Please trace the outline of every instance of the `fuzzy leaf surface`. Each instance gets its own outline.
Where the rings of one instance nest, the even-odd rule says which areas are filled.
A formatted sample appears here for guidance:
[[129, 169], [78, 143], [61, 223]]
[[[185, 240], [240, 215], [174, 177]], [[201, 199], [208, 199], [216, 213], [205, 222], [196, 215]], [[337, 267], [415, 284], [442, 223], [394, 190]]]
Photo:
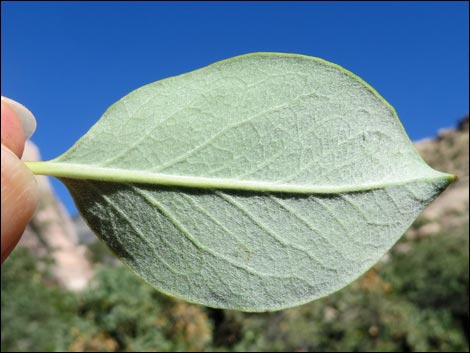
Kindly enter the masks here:
[[423, 209], [452, 181], [452, 176], [431, 169], [421, 158], [408, 138], [393, 108], [371, 87], [343, 68], [320, 59], [300, 55], [273, 53], [256, 53], [225, 60], [187, 74], [152, 83], [135, 90], [110, 107], [94, 127], [63, 155], [49, 162], [29, 163], [34, 171], [59, 177], [69, 189], [80, 212], [90, 226], [131, 269], [160, 291], [197, 303], [214, 307], [253, 311], [277, 310], [298, 305], [329, 294], [347, 285], [376, 263], [400, 237]]

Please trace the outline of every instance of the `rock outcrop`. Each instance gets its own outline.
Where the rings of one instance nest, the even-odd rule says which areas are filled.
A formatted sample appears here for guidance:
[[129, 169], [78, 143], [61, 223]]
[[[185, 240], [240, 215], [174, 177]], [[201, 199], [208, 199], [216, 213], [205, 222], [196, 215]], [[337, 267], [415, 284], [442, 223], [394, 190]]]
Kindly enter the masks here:
[[[64, 207], [56, 197], [49, 182], [48, 177], [42, 176], [36, 176], [40, 194], [39, 199], [39, 203], [34, 216], [30, 223], [27, 227], [19, 244], [28, 247], [33, 254], [39, 257], [51, 256], [55, 262], [52, 268], [52, 274], [59, 284], [70, 290], [77, 291], [85, 288], [93, 272], [90, 264], [87, 259], [86, 253], [86, 249], [83, 245], [79, 245], [77, 231], [74, 225]], [[39, 150], [32, 142], [27, 141], [22, 159], [31, 161], [36, 160], [40, 160]]]
[[431, 204], [424, 210], [416, 222], [414, 227], [407, 232], [408, 237], [422, 237], [434, 235], [446, 229], [457, 227], [469, 222], [469, 117], [465, 116], [458, 124], [456, 128], [442, 129], [438, 132], [438, 137], [423, 140], [416, 143], [416, 147], [425, 161], [435, 169], [456, 175], [459, 179], [451, 185]]

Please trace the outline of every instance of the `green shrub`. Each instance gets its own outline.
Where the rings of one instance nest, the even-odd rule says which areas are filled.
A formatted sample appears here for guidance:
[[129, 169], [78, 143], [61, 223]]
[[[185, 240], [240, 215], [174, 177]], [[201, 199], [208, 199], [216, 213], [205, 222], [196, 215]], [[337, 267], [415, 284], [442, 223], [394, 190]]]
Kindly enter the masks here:
[[64, 292], [58, 288], [47, 273], [48, 265], [45, 261], [39, 261], [32, 257], [26, 249], [20, 248], [15, 250], [11, 256], [2, 266], [1, 288], [2, 292], [1, 301], [1, 321], [2, 325], [1, 344], [2, 351], [43, 351], [66, 350], [72, 339], [71, 331], [76, 324], [75, 312], [76, 304], [74, 296]]

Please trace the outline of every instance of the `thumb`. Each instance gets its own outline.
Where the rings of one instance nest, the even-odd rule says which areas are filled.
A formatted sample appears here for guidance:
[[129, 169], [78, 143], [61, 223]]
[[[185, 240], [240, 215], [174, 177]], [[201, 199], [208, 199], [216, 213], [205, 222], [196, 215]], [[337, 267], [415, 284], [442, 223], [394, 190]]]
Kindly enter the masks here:
[[17, 244], [26, 226], [33, 214], [37, 203], [37, 190], [36, 181], [32, 173], [18, 157], [2, 145], [1, 148], [1, 261], [3, 262]]
[[1, 156], [1, 261], [3, 262], [17, 244], [27, 224], [34, 212], [37, 202], [37, 190], [36, 181], [33, 175], [23, 162], [17, 156], [21, 156], [24, 146], [24, 135], [22, 125], [14, 111], [6, 104], [2, 98], [2, 133]]

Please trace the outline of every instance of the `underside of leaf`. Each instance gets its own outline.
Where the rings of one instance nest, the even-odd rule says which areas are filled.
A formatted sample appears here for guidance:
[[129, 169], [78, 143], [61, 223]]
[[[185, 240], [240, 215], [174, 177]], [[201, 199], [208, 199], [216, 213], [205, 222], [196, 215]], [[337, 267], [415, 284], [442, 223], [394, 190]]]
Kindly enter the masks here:
[[370, 86], [343, 68], [320, 59], [292, 54], [256, 53], [229, 59], [190, 73], [149, 84], [131, 93], [110, 107], [97, 124], [68, 151], [52, 161], [28, 164], [34, 173], [58, 176], [70, 190], [80, 212], [93, 230], [137, 274], [161, 291], [204, 305], [250, 311], [276, 310], [301, 304], [333, 292], [347, 285], [373, 265], [394, 244], [422, 210], [453, 180], [452, 176], [433, 170], [423, 162], [406, 135], [392, 107]]

